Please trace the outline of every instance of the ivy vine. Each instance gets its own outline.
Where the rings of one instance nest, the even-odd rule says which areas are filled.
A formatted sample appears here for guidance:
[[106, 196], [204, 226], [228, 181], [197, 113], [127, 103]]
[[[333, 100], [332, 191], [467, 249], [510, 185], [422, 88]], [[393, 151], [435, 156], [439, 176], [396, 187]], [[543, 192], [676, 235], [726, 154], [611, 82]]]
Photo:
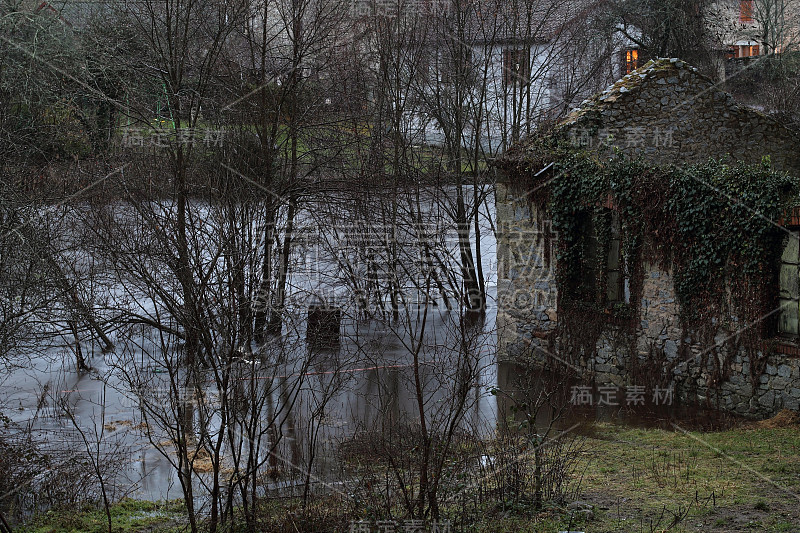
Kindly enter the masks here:
[[[688, 166], [659, 165], [640, 159], [631, 159], [620, 153], [606, 154], [579, 150], [565, 143], [546, 139], [537, 147], [521, 175], [530, 177], [521, 190], [536, 190], [529, 198], [539, 216], [549, 216], [558, 238], [556, 273], [559, 313], [558, 336], [574, 354], [592, 357], [597, 341], [610, 321], [624, 331], [627, 345], [632, 353], [636, 348], [635, 336], [638, 323], [645, 263], [672, 272], [682, 329], [681, 352], [686, 355], [691, 343], [712, 347], [702, 353], [702, 364], [712, 369], [711, 386], [726, 378], [731, 359], [743, 345], [747, 350], [754, 379], [761, 373], [764, 362], [762, 340], [772, 334], [764, 317], [774, 313], [781, 251], [787, 231], [777, 222], [798, 203], [798, 179], [772, 169], [767, 157], [758, 166], [716, 159]], [[614, 218], [620, 227], [621, 259], [629, 296], [626, 303], [612, 302], [606, 298], [607, 256]], [[739, 331], [719, 347], [716, 339], [721, 331]], [[546, 173], [537, 172], [549, 162], [554, 162]], [[593, 237], [592, 246], [587, 246], [587, 237]]]

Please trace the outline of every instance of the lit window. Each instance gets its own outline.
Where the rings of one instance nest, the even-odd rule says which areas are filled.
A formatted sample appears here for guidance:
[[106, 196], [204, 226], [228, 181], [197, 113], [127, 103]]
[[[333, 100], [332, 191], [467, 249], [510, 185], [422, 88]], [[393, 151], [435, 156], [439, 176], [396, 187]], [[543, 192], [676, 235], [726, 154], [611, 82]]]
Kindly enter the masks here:
[[757, 45], [749, 46], [751, 45], [740, 46], [740, 53], [739, 57], [748, 57], [755, 56], [759, 55], [759, 46]]
[[745, 23], [753, 22], [753, 0], [740, 0], [739, 21]]
[[638, 68], [639, 68], [639, 51], [636, 49], [629, 49], [624, 52], [624, 66], [626, 74], [630, 73]]
[[760, 54], [760, 50], [759, 45], [738, 45], [730, 48], [726, 54], [726, 58], [740, 58], [757, 56]]

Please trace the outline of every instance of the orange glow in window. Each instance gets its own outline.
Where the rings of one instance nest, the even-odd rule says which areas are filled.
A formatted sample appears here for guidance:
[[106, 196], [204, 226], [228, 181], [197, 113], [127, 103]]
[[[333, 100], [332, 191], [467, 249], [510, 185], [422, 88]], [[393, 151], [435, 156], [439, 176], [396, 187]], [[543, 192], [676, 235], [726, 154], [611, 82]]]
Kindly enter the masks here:
[[638, 50], [634, 49], [626, 50], [625, 62], [625, 66], [626, 74], [629, 73], [638, 68]]

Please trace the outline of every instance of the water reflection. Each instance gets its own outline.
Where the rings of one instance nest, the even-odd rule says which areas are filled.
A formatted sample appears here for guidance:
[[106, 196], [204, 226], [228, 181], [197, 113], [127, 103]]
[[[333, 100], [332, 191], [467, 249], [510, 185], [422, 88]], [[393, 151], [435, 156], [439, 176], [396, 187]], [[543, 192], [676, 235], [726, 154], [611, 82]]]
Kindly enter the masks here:
[[[431, 272], [436, 282], [423, 296], [410, 292], [405, 303], [414, 307], [406, 317], [392, 317], [390, 313], [375, 313], [386, 320], [372, 319], [357, 309], [343, 307], [340, 336], [336, 349], [308, 347], [306, 329], [309, 303], [321, 295], [355, 292], [339, 267], [321, 256], [353, 244], [344, 239], [326, 241], [315, 216], [325, 220], [334, 232], [335, 216], [321, 211], [298, 219], [320, 243], [308, 241], [311, 252], [292, 257], [291, 291], [286, 310], [287, 327], [282, 337], [260, 350], [242, 350], [228, 381], [223, 382], [211, 371], [188, 377], [181, 368], [175, 376], [166, 361], [176, 361], [182, 346], [175, 340], [168, 342], [144, 325], [116, 330], [117, 351], [92, 356], [90, 373], [76, 372], [71, 354], [58, 346], [26, 368], [15, 369], [3, 386], [0, 403], [15, 422], [32, 427], [34, 437], [57, 455], [81, 453], [81, 439], [76, 430], [104, 442], [119, 441], [126, 451], [121, 467], [114, 472], [118, 493], [152, 500], [181, 497], [168, 425], [180, 411], [182, 426], [199, 441], [213, 440], [218, 432], [233, 426], [235, 435], [225, 439], [221, 451], [226, 476], [255, 449], [258, 456], [253, 459], [266, 472], [265, 490], [302, 485], [310, 476], [324, 484], [342, 480], [339, 446], [358, 433], [416, 426], [423, 416], [433, 432], [447, 425], [453, 412], [458, 412], [457, 430], [482, 437], [495, 433], [497, 401], [489, 392], [496, 384], [495, 300], [493, 206], [480, 209], [483, 271], [487, 278], [488, 308], [484, 316], [461, 317], [455, 308], [460, 300], [445, 291], [459, 288], [458, 275], [446, 270], [458, 247], [443, 229], [448, 219], [430, 199], [423, 207], [432, 224], [402, 228], [408, 241], [427, 235], [438, 237], [442, 259]], [[75, 414], [77, 430], [58, 413], [58, 401], [64, 401]], [[151, 313], [156, 305], [145, 294], [139, 303]], [[417, 261], [415, 247], [406, 247], [403, 258]], [[343, 217], [349, 221], [353, 202], [343, 202]], [[428, 309], [423, 329], [419, 318], [421, 309]], [[431, 267], [430, 261], [418, 266], [420, 273]], [[199, 484], [208, 473], [198, 469]], [[226, 401], [225, 419], [220, 415], [222, 402]], [[108, 290], [128, 294], [116, 285]], [[171, 390], [177, 379], [181, 390]], [[310, 264], [301, 270], [301, 259]]]

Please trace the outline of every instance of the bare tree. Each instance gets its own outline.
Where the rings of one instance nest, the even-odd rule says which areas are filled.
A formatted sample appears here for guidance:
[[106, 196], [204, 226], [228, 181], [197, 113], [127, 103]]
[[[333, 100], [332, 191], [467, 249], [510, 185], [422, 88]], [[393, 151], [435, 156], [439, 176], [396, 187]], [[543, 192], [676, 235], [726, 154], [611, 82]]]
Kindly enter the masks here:
[[710, 3], [703, 0], [672, 0], [664, 2], [656, 2], [649, 0], [625, 0], [611, 4], [609, 23], [638, 48], [642, 59], [650, 59], [658, 57], [678, 57], [695, 66], [710, 76], [717, 77], [719, 73], [716, 67], [716, 61], [720, 47], [715, 38], [716, 34], [706, 23], [706, 15], [711, 7]]

